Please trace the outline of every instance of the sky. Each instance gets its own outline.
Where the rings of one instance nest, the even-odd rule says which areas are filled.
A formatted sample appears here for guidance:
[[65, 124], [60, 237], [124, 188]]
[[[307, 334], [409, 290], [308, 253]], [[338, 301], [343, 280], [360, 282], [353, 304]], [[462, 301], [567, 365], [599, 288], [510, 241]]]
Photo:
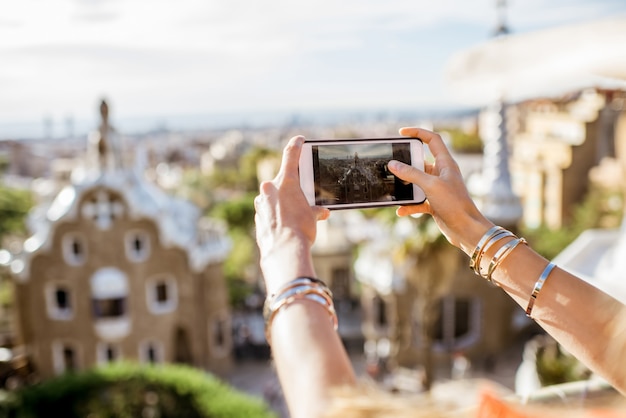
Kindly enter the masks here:
[[[315, 0], [0, 0], [0, 127], [30, 121], [96, 118], [100, 98], [108, 98], [113, 118], [124, 118], [219, 113], [288, 111], [295, 113], [313, 110], [352, 109], [408, 109], [433, 110], [454, 108], [460, 104], [445, 84], [445, 68], [452, 55], [488, 40], [497, 22], [496, 0]], [[562, 25], [626, 14], [626, 0], [507, 0], [506, 20], [512, 33], [523, 33]]]

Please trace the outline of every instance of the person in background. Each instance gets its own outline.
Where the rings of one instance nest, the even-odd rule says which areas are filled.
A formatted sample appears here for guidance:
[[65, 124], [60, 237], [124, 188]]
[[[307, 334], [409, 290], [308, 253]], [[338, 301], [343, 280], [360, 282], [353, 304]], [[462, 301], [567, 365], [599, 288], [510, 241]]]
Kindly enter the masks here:
[[[428, 199], [421, 205], [398, 207], [397, 216], [427, 214], [433, 217], [437, 225], [448, 241], [468, 255], [470, 267], [480, 276], [499, 286], [513, 299], [540, 325], [567, 350], [622, 393], [626, 391], [626, 308], [615, 299], [573, 275], [557, 267], [531, 249], [523, 239], [495, 225], [482, 215], [470, 197], [458, 166], [438, 134], [419, 128], [401, 128], [400, 135], [421, 139], [429, 148], [434, 158], [422, 171], [397, 161], [390, 161], [388, 166], [393, 175], [422, 187]], [[267, 333], [277, 371], [292, 418], [321, 417], [328, 413], [335, 389], [343, 387], [356, 387], [357, 380], [349, 358], [336, 331], [336, 320], [331, 293], [314, 271], [311, 250], [316, 237], [316, 223], [329, 217], [331, 212], [327, 208], [309, 206], [300, 188], [298, 169], [300, 151], [305, 137], [297, 136], [291, 139], [284, 150], [280, 169], [275, 179], [260, 184], [260, 193], [255, 199], [256, 236], [267, 294], [265, 310]]]

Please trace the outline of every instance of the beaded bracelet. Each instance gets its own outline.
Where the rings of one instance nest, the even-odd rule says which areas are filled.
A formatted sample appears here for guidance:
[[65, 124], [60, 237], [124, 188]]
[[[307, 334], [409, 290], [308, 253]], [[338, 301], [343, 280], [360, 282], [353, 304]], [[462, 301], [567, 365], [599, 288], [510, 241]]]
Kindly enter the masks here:
[[526, 309], [526, 315], [530, 318], [532, 318], [531, 314], [537, 297], [546, 281], [552, 270], [557, 266], [551, 262], [545, 267], [539, 278], [535, 284]]

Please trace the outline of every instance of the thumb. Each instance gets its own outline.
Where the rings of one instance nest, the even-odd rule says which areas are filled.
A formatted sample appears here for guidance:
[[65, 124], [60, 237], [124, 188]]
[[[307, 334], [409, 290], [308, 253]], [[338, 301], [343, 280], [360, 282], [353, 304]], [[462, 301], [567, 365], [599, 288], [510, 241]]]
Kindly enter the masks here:
[[423, 189], [425, 183], [428, 175], [421, 170], [396, 160], [391, 160], [388, 164], [389, 170], [395, 175], [402, 180], [410, 182], [419, 186]]
[[330, 210], [326, 208], [319, 206], [314, 206], [312, 207], [313, 213], [317, 221], [325, 220], [329, 218], [330, 214]]

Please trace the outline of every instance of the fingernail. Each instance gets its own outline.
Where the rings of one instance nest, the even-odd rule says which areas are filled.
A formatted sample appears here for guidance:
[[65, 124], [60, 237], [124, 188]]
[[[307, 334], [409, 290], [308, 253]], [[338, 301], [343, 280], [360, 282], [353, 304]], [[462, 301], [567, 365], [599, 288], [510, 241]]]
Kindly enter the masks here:
[[388, 164], [388, 167], [392, 169], [396, 169], [396, 170], [400, 168], [401, 167], [401, 163], [398, 161], [394, 160], [390, 160]]

